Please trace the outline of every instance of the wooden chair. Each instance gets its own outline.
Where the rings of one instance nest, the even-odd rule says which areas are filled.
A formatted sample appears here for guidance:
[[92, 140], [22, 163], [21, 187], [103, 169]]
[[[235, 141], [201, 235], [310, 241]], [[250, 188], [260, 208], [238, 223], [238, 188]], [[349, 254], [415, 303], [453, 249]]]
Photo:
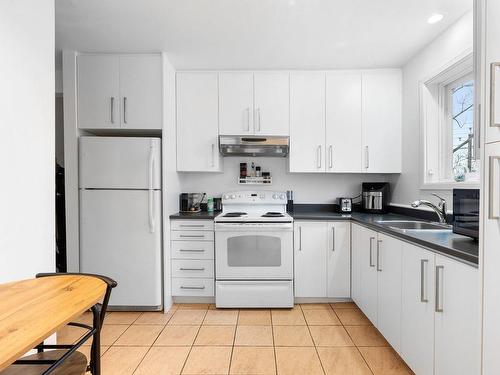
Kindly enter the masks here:
[[[71, 275], [82, 275], [95, 277], [100, 279], [106, 283], [106, 290], [103, 302], [95, 305], [91, 308], [93, 315], [93, 327], [81, 323], [71, 322], [67, 324], [89, 330], [78, 342], [72, 345], [46, 345], [43, 342], [36, 347], [38, 353], [24, 357], [17, 361], [6, 369], [0, 372], [0, 375], [43, 375], [47, 374], [56, 375], [84, 375], [88, 370], [94, 375], [100, 375], [100, 332], [105, 316], [112, 288], [117, 286], [117, 282], [106, 276], [80, 273], [40, 273], [35, 276], [40, 279], [40, 277]], [[79, 346], [93, 336], [93, 340], [91, 350], [91, 358], [89, 364], [85, 355], [77, 350]], [[57, 364], [55, 363], [63, 357], [65, 357], [64, 361]], [[45, 351], [45, 349], [55, 349], [53, 350]]]

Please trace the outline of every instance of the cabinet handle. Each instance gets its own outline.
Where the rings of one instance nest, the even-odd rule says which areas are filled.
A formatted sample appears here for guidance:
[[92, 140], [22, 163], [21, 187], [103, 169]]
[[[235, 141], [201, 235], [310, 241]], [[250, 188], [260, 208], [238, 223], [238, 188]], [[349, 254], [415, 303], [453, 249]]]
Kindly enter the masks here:
[[183, 271], [203, 271], [205, 270], [204, 266], [203, 268], [185, 268], [181, 267], [180, 270]]
[[489, 194], [488, 198], [489, 214], [489, 219], [500, 219], [500, 206], [499, 202], [500, 194], [498, 184], [500, 177], [499, 173], [500, 165], [500, 156], [489, 156]]
[[321, 149], [321, 145], [319, 145], [317, 149], [317, 168], [320, 169], [321, 169], [322, 164]]
[[421, 289], [420, 301], [424, 303], [428, 303], [429, 302], [427, 296], [426, 290], [427, 290], [425, 283], [426, 277], [426, 270], [428, 262], [428, 260], [426, 259], [421, 259], [420, 285]]
[[[435, 283], [435, 312], [442, 312], [444, 311], [443, 307], [442, 294], [442, 283], [440, 280], [440, 276], [444, 273], [444, 266], [436, 266], [435, 275], [436, 280]], [[440, 272], [440, 270], [443, 270], [443, 272]]]
[[374, 267], [375, 265], [373, 264], [372, 247], [372, 241], [376, 238], [374, 237], [370, 237], [369, 255], [369, 265], [370, 267]]
[[262, 131], [261, 130], [261, 113], [260, 108], [257, 108], [258, 125], [258, 132]]
[[247, 132], [251, 131], [250, 130], [250, 108], [246, 108], [247, 116]]
[[123, 120], [124, 124], [127, 124], [127, 97], [124, 97], [123, 100], [123, 107], [124, 105], [123, 112]]
[[205, 286], [182, 286], [179, 288], [184, 289], [197, 290], [201, 290], [205, 289]]
[[332, 252], [335, 251], [335, 227], [332, 226]]
[[179, 235], [179, 237], [184, 238], [203, 238], [206, 236], [204, 235], [181, 235], [183, 234]]
[[203, 252], [206, 250], [200, 249], [179, 249], [180, 252]]
[[214, 167], [215, 165], [215, 158], [214, 154], [215, 148], [215, 144], [211, 144], [211, 167]]
[[365, 169], [368, 169], [369, 167], [369, 146], [365, 146]]
[[333, 168], [333, 148], [331, 144], [329, 147], [329, 167], [330, 169]]
[[382, 243], [382, 240], [377, 240], [377, 265], [376, 270], [379, 272], [383, 271], [382, 270], [380, 266], [380, 243]]
[[298, 250], [301, 251], [302, 251], [302, 238], [301, 227], [300, 225], [298, 229], [299, 231], [299, 245]]
[[204, 226], [204, 224], [181, 224], [178, 226], [182, 227], [191, 228], [203, 228]]
[[110, 118], [111, 124], [114, 124], [114, 99], [116, 98], [112, 97], [111, 96], [110, 105]]

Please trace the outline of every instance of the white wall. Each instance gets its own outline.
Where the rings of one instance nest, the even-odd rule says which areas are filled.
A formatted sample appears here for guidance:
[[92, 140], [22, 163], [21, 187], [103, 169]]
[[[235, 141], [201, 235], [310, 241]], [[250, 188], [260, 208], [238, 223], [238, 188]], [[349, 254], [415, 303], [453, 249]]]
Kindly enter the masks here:
[[468, 50], [472, 50], [473, 42], [473, 12], [468, 12], [446, 30], [442, 34], [410, 60], [403, 68], [403, 150], [402, 171], [401, 175], [393, 177], [393, 190], [392, 203], [407, 205], [414, 200], [421, 198], [429, 199], [429, 195], [434, 192], [445, 197], [450, 203], [452, 199], [452, 190], [433, 191], [420, 189], [420, 175], [421, 171], [420, 158], [421, 147], [419, 138], [420, 130], [420, 109], [419, 86], [420, 81], [428, 78], [459, 55]]
[[[238, 190], [294, 190], [294, 203], [335, 203], [337, 197], [352, 197], [361, 193], [361, 182], [388, 181], [390, 175], [361, 174], [324, 174], [288, 173], [288, 158], [258, 158], [228, 157], [223, 159], [224, 167], [224, 173], [179, 173], [182, 192], [205, 192], [210, 196], [220, 196], [222, 192]], [[271, 186], [241, 185], [237, 183], [239, 172], [239, 162], [247, 162], [249, 168], [252, 161], [261, 166], [263, 171], [270, 171], [274, 182]]]
[[55, 271], [55, 226], [54, 127], [54, 0], [1, 0], [0, 5], [0, 125], [2, 129], [2, 136], [0, 140], [0, 170], [2, 174], [2, 185], [0, 198], [0, 282], [33, 277], [38, 272]]

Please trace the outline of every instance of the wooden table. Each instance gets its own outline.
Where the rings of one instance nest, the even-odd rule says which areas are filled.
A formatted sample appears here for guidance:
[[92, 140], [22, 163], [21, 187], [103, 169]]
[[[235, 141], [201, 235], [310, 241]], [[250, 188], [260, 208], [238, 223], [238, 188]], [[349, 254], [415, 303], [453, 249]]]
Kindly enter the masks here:
[[4, 284], [0, 284], [0, 371], [6, 368], [19, 358], [64, 326], [100, 301], [104, 296], [106, 289], [106, 283], [98, 278], [80, 275], [65, 275], [54, 277], [46, 277], [19, 281]]

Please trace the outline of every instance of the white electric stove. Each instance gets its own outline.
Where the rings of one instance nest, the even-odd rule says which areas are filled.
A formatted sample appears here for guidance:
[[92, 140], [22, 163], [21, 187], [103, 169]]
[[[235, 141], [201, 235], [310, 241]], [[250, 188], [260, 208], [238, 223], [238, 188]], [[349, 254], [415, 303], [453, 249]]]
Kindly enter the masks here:
[[293, 289], [293, 219], [286, 211], [287, 198], [285, 192], [265, 191], [242, 191], [225, 193], [222, 198], [223, 210], [215, 219], [216, 281], [216, 306], [232, 308], [293, 307], [294, 300]]

